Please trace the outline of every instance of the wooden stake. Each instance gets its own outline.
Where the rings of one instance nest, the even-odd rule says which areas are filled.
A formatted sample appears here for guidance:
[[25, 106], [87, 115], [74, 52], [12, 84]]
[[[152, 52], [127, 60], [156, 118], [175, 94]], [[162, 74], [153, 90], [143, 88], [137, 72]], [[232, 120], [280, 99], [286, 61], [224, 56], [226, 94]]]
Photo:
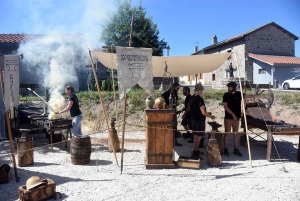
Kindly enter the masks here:
[[[104, 115], [108, 131], [110, 130], [108, 129], [110, 129], [108, 120], [103, 100], [100, 87], [97, 76], [95, 68], [93, 62], [91, 53], [89, 50], [90, 59], [94, 75], [98, 91], [98, 93], [100, 98], [100, 102], [101, 102]], [[113, 146], [111, 141], [112, 137], [110, 136], [108, 142], [111, 143], [112, 146], [111, 146], [113, 150], [115, 159], [117, 166], [119, 166], [118, 161], [116, 156], [116, 152], [114, 146]], [[112, 135], [110, 133], [109, 131], [109, 135]]]
[[121, 156], [121, 175], [123, 171], [123, 162], [124, 148], [125, 132], [125, 127], [126, 117], [127, 101], [127, 94], [125, 94], [124, 99], [124, 105], [123, 109], [124, 107], [123, 119], [122, 134], [122, 147], [121, 151], [122, 149]]
[[[121, 175], [123, 171], [123, 163], [124, 147], [125, 130], [126, 116], [127, 100], [127, 95], [125, 92], [124, 101], [123, 121], [122, 134], [122, 142], [121, 159]], [[129, 43], [129, 47], [132, 47], [133, 29], [134, 29], [134, 16], [132, 13], [131, 27]]]
[[[6, 117], [6, 121], [8, 132], [9, 139], [11, 152], [13, 163], [14, 170], [16, 181], [17, 183], [20, 179], [17, 172], [16, 161], [15, 159], [14, 148], [12, 140], [12, 135], [10, 123], [9, 117], [9, 113], [7, 112], [5, 112]], [[4, 82], [2, 72], [2, 67], [0, 63], [0, 76], [2, 88], [3, 104], [4, 102]]]
[[[242, 107], [244, 115], [245, 126], [245, 130], [248, 131], [247, 121], [245, 108], [245, 104], [243, 94], [242, 96]], [[252, 167], [252, 162], [251, 151], [250, 147], [249, 136], [246, 134], [247, 143], [249, 156], [250, 164], [251, 169]], [[235, 59], [237, 67], [238, 76], [239, 78], [239, 83], [240, 89], [242, 89], [242, 85], [240, 77], [240, 74], [239, 65], [237, 61], [237, 56], [238, 58], [236, 51], [235, 53]]]
[[119, 131], [119, 125], [118, 114], [118, 110], [116, 96], [115, 86], [114, 77], [114, 69], [111, 69], [112, 73], [113, 90], [114, 94], [114, 101], [115, 107], [116, 117], [117, 131], [118, 133]]

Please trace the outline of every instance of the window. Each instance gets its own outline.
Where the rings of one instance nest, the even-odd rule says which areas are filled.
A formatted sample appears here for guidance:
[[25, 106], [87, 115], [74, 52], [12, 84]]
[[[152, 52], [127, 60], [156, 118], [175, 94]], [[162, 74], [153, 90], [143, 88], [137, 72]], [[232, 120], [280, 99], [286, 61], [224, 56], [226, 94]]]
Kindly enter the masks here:
[[258, 72], [258, 74], [266, 74], [266, 70], [264, 69], [259, 69]]
[[212, 81], [215, 81], [215, 74], [212, 74]]

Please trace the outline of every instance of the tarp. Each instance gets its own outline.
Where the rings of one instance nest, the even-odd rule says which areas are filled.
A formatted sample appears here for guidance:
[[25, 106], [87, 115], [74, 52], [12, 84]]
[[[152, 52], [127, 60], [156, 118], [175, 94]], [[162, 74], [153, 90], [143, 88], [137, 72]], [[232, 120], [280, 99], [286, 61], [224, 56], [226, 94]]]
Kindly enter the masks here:
[[[201, 55], [181, 56], [167, 56], [169, 57], [154, 56], [152, 57], [153, 77], [163, 77], [164, 73], [165, 62], [167, 62], [168, 68], [168, 72], [170, 72], [172, 76], [179, 77], [177, 76], [191, 75], [201, 73], [206, 73], [211, 72], [217, 69], [231, 56], [232, 52], [228, 53], [224, 53], [210, 54]], [[116, 54], [112, 53], [108, 53], [95, 51], [91, 51], [96, 58], [105, 66], [108, 68], [117, 69], [117, 65]]]

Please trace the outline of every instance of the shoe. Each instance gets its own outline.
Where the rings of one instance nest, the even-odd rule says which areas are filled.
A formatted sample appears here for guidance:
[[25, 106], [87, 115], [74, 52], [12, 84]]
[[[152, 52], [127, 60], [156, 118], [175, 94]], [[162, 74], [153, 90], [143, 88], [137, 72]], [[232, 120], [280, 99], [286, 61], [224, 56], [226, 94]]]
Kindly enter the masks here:
[[177, 139], [175, 142], [175, 146], [182, 146], [182, 144], [178, 143]]
[[194, 143], [194, 139], [193, 138], [189, 140], [188, 139], [188, 143]]
[[234, 149], [233, 153], [236, 155], [241, 156], [242, 156], [242, 153], [238, 150], [240, 149]]
[[229, 152], [227, 148], [224, 148], [224, 155], [229, 156]]
[[195, 151], [193, 150], [191, 157], [195, 158], [199, 158], [200, 152], [199, 150]]

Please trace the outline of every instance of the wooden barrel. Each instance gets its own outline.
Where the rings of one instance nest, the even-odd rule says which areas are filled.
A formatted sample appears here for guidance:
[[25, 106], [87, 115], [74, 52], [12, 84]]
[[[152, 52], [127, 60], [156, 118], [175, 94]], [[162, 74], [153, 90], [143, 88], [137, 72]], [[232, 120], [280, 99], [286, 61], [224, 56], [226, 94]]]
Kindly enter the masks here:
[[91, 148], [91, 140], [89, 136], [85, 136], [83, 137], [73, 137], [71, 140], [70, 152], [71, 156], [71, 162], [76, 165], [82, 165], [87, 164], [90, 162]]

